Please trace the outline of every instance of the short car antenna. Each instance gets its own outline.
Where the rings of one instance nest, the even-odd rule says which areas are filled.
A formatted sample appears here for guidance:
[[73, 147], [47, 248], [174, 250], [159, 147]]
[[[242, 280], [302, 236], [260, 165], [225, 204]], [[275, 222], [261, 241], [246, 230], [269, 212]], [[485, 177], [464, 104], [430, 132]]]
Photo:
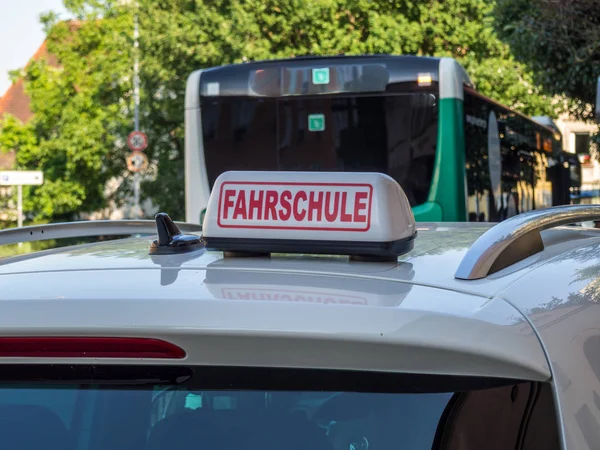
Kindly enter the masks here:
[[183, 253], [193, 251], [203, 247], [202, 239], [199, 236], [191, 234], [183, 234], [169, 216], [165, 213], [159, 213], [155, 216], [158, 238], [152, 242], [149, 253], [152, 255], [171, 254]]

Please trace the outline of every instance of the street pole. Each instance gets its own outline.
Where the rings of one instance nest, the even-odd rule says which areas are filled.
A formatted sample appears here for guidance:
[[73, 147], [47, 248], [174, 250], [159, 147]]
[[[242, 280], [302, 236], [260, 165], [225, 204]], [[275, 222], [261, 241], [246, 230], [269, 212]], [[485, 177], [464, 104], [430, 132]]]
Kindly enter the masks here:
[[[134, 130], [139, 131], [140, 124], [139, 113], [140, 94], [139, 93], [139, 44], [138, 40], [139, 36], [138, 19], [138, 10], [139, 6], [136, 0], [135, 5], [136, 10], [134, 17], [134, 75], [133, 80], [134, 102]], [[139, 171], [134, 174], [134, 219], [137, 219], [141, 217], [140, 197], [140, 185], [141, 181]]]
[[19, 229], [23, 226], [23, 198], [22, 185], [18, 184], [18, 195], [17, 212], [18, 216], [17, 218], [18, 224]]
[[[18, 228], [21, 228], [23, 225], [23, 199], [22, 186], [20, 183], [18, 186], [17, 214]], [[23, 246], [23, 242], [19, 242], [17, 247], [21, 248]]]
[[134, 17], [134, 77], [133, 81], [134, 85], [134, 125], [135, 131], [139, 131], [139, 104], [140, 100], [139, 95], [139, 43], [138, 41], [139, 37], [138, 14], [138, 5], [136, 1], [136, 11]]

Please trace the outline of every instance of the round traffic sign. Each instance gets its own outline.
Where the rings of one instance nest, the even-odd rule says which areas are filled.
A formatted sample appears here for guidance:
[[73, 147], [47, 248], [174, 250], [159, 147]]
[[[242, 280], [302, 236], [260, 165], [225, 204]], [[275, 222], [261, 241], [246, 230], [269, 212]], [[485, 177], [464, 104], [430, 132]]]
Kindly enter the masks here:
[[128, 135], [127, 142], [129, 148], [133, 151], [142, 151], [147, 148], [148, 144], [148, 139], [145, 133], [138, 131], [133, 131]]
[[148, 160], [147, 156], [143, 153], [138, 151], [134, 151], [128, 156], [127, 161], [127, 165], [128, 169], [132, 172], [139, 172], [145, 170], [148, 166]]

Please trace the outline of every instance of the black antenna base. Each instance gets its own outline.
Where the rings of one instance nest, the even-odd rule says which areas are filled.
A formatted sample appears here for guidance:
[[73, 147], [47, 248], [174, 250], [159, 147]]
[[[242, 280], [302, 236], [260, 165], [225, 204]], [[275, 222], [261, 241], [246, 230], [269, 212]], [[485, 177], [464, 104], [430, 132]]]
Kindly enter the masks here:
[[169, 255], [189, 252], [203, 248], [202, 240], [199, 236], [187, 234], [182, 234], [170, 217], [165, 213], [158, 213], [155, 217], [158, 234], [158, 239], [153, 241], [150, 248], [149, 254], [154, 255]]

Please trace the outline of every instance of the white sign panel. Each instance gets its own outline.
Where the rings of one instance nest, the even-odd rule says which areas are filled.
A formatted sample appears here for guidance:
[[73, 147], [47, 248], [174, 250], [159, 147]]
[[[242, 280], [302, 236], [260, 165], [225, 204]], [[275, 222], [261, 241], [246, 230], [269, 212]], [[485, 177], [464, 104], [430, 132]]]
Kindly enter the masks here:
[[[366, 242], [389, 242], [405, 239], [408, 243], [415, 237], [415, 221], [408, 199], [397, 182], [387, 175], [376, 173], [324, 172], [228, 171], [218, 177], [213, 187], [203, 225], [203, 239], [288, 239], [292, 241], [323, 240]], [[270, 230], [266, 236], [264, 230]]]
[[218, 225], [223, 228], [287, 229], [299, 231], [304, 229], [328, 231], [368, 231], [371, 223], [371, 210], [373, 185], [365, 183], [312, 183], [290, 182], [263, 182], [259, 184], [252, 182], [224, 181], [221, 186]]
[[0, 185], [39, 185], [43, 184], [43, 171], [0, 171]]

